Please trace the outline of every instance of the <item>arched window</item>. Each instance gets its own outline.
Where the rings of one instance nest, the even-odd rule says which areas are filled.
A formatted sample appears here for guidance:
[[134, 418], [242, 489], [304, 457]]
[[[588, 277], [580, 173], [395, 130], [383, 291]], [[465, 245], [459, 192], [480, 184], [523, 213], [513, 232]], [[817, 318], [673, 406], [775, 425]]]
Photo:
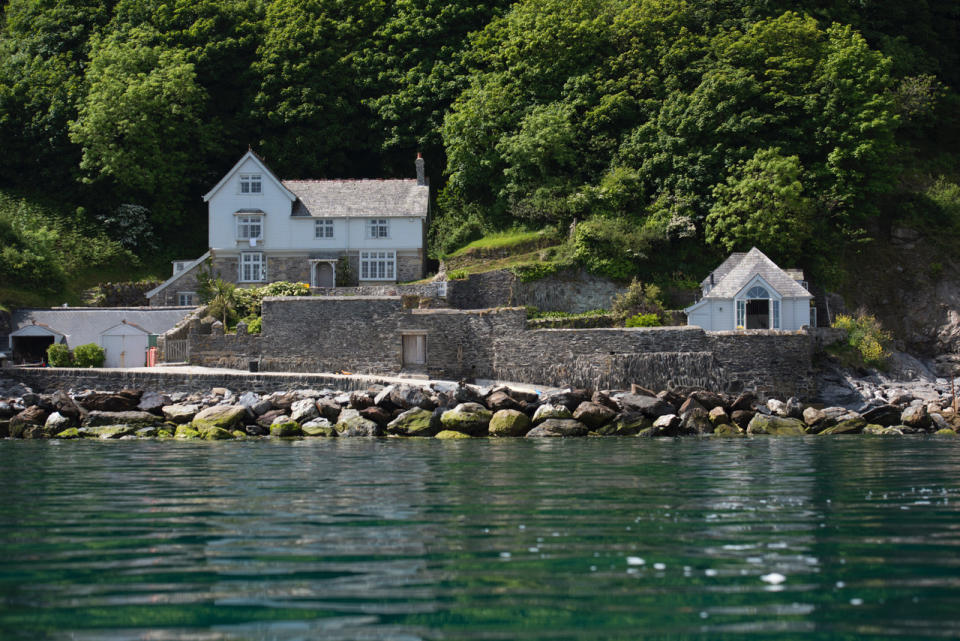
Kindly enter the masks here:
[[767, 290], [763, 287], [758, 285], [751, 288], [747, 293], [745, 298], [750, 299], [768, 299], [772, 297]]

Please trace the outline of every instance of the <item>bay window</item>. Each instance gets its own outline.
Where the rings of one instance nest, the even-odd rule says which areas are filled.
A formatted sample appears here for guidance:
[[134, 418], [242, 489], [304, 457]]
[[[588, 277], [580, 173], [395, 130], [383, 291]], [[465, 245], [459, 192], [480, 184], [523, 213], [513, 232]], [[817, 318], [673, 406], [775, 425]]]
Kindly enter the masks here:
[[261, 240], [263, 237], [263, 217], [259, 215], [241, 215], [237, 217], [237, 240]]

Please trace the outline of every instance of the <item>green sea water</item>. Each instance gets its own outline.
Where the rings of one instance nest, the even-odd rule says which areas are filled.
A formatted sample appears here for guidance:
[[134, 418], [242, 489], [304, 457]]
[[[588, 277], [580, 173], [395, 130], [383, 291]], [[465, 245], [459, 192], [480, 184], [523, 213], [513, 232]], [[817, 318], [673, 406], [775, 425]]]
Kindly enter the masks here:
[[614, 438], [558, 440], [476, 439], [463, 441], [351, 439], [231, 442], [106, 442], [0, 441], [0, 639], [144, 640], [461, 639], [706, 639], [848, 640], [960, 638], [960, 443], [946, 440], [817, 437], [715, 440]]

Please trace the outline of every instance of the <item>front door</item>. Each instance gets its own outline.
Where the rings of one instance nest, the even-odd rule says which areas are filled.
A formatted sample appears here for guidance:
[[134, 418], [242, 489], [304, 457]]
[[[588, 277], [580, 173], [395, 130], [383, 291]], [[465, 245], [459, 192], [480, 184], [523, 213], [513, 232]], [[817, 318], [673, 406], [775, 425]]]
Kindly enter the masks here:
[[770, 329], [769, 315], [770, 301], [767, 299], [752, 299], [746, 301], [746, 329]]
[[317, 262], [315, 269], [315, 279], [316, 287], [335, 287], [333, 265], [328, 262]]
[[423, 366], [426, 362], [426, 336], [421, 334], [402, 335], [403, 366], [407, 367], [412, 366]]

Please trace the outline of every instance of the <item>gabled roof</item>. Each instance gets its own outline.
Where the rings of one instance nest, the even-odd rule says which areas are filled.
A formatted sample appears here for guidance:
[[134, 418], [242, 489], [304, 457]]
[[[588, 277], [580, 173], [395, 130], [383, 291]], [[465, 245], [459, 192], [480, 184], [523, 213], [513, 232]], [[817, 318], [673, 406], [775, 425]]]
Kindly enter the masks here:
[[67, 307], [40, 309], [20, 309], [13, 311], [11, 321], [16, 331], [33, 327], [43, 327], [53, 332], [64, 336], [71, 347], [88, 343], [98, 343], [101, 333], [126, 322], [127, 326], [139, 329], [151, 334], [161, 334], [173, 327], [194, 310], [186, 307], [93, 308]]
[[715, 270], [715, 286], [703, 297], [710, 299], [733, 299], [755, 276], [759, 275], [784, 298], [813, 298], [811, 294], [758, 249], [755, 247], [734, 262], [735, 253], [720, 266], [728, 268], [726, 272], [718, 281]]
[[296, 196], [285, 187], [282, 182], [266, 164], [264, 160], [251, 149], [249, 149], [241, 158], [208, 193], [203, 196], [204, 203], [209, 201], [212, 196], [226, 184], [228, 180], [232, 177], [247, 160], [253, 160], [260, 168], [263, 174], [273, 181], [285, 196], [291, 201], [295, 200]]
[[181, 270], [153, 289], [145, 293], [145, 297], [148, 299], [167, 288], [167, 287], [180, 278], [200, 263], [205, 260], [211, 255], [209, 250], [203, 254], [203, 255], [183, 266]]
[[362, 180], [286, 180], [282, 184], [299, 198], [294, 205], [292, 215], [298, 217], [403, 217], [407, 216], [426, 217], [428, 212], [429, 190], [428, 185], [419, 185], [415, 179], [366, 179]]

